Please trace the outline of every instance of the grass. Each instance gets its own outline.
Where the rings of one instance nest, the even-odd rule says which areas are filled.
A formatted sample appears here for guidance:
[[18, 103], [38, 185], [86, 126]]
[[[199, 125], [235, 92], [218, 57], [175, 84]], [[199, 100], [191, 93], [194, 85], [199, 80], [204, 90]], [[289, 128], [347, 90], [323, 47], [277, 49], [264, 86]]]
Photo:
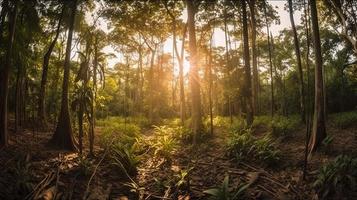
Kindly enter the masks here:
[[300, 124], [300, 121], [299, 116], [292, 116], [288, 117], [280, 116], [275, 116], [272, 118], [269, 116], [259, 116], [254, 119], [254, 121], [252, 127], [256, 128], [261, 127], [267, 128], [270, 132], [272, 136], [277, 137], [286, 137], [288, 136], [298, 128]]
[[338, 197], [351, 191], [356, 190], [357, 185], [357, 158], [353, 158], [349, 156], [345, 155], [339, 155], [335, 160], [321, 167], [314, 183], [314, 186], [318, 194], [321, 199], [325, 199], [327, 196], [336, 195], [337, 199], [339, 199]]
[[332, 123], [337, 127], [343, 129], [351, 127], [357, 123], [357, 111], [352, 111], [348, 112], [344, 112], [333, 114], [331, 116]]
[[275, 146], [272, 140], [269, 135], [262, 138], [255, 138], [251, 133], [251, 128], [245, 128], [247, 129], [235, 130], [231, 135], [227, 143], [227, 149], [228, 155], [235, 158], [238, 162], [248, 160], [255, 158], [261, 161], [267, 165], [272, 166], [277, 163], [280, 159], [280, 152]]

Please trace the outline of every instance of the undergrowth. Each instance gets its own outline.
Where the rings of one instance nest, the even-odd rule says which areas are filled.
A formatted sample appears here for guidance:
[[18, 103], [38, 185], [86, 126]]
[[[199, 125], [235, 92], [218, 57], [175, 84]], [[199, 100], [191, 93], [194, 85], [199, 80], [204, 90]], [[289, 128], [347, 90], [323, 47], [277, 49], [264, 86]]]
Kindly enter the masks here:
[[254, 137], [251, 133], [252, 132], [250, 128], [235, 130], [235, 132], [232, 132], [227, 144], [227, 149], [228, 155], [235, 158], [238, 162], [246, 160], [250, 160], [251, 158], [255, 158], [263, 162], [269, 166], [275, 165], [280, 159], [280, 151], [275, 147], [273, 142], [269, 135], [258, 139]]
[[344, 112], [333, 114], [332, 113], [331, 117], [333, 124], [339, 128], [343, 129], [351, 127], [357, 123], [357, 111], [351, 111], [349, 112]]
[[256, 128], [261, 127], [267, 128], [270, 132], [272, 136], [277, 137], [286, 137], [290, 135], [291, 135], [291, 133], [295, 131], [300, 124], [300, 120], [298, 116], [292, 116], [288, 117], [280, 116], [275, 116], [272, 118], [269, 116], [257, 116], [254, 120], [252, 127]]
[[345, 196], [347, 192], [356, 191], [357, 185], [356, 186], [357, 177], [357, 158], [353, 158], [349, 156], [343, 155], [339, 155], [335, 160], [321, 167], [314, 183], [314, 186], [317, 191], [319, 197], [323, 199], [331, 195], [335, 195], [339, 200], [339, 197]]

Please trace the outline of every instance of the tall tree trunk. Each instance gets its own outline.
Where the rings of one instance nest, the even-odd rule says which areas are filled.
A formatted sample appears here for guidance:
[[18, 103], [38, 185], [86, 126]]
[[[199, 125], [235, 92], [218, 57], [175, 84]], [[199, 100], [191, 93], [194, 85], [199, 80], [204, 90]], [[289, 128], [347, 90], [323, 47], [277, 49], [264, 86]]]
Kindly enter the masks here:
[[289, 7], [290, 19], [294, 37], [295, 55], [296, 53], [297, 60], [297, 64], [299, 76], [299, 84], [300, 104], [300, 112], [301, 120], [304, 124], [305, 122], [305, 105], [304, 88], [303, 75], [301, 57], [300, 47], [299, 43], [296, 29], [294, 20], [293, 13], [292, 0], [288, 0]]
[[149, 122], [152, 123], [153, 123], [154, 119], [153, 120], [154, 116], [153, 112], [154, 106], [154, 93], [153, 95], [154, 89], [154, 71], [155, 57], [157, 48], [156, 44], [154, 48], [154, 49], [151, 50], [151, 58], [150, 62], [149, 77]]
[[192, 112], [192, 122], [193, 140], [193, 144], [197, 144], [197, 139], [200, 135], [203, 125], [202, 126], [201, 106], [200, 87], [200, 83], [198, 71], [197, 50], [196, 44], [195, 21], [195, 12], [196, 8], [194, 6], [194, 2], [190, 0], [186, 0], [187, 5], [188, 23], [189, 41], [190, 63], [190, 71], [189, 75], [190, 79], [191, 94]]
[[66, 6], [63, 6], [60, 17], [58, 21], [57, 29], [56, 30], [56, 34], [47, 51], [44, 57], [43, 63], [42, 76], [39, 94], [38, 99], [38, 112], [37, 110], [38, 119], [44, 129], [47, 127], [47, 121], [45, 107], [45, 102], [46, 90], [47, 80], [48, 68], [51, 55], [53, 50], [55, 46], [60, 33], [60, 29], [64, 11], [65, 7]]
[[245, 78], [244, 82], [245, 82], [244, 92], [246, 108], [246, 113], [247, 111], [246, 118], [246, 122], [249, 127], [253, 122], [252, 100], [251, 83], [251, 73], [250, 64], [249, 47], [248, 30], [247, 15], [246, 6], [246, 2], [245, 0], [241, 0], [242, 9], [243, 31], [243, 36], [244, 54]]
[[274, 94], [274, 86], [273, 71], [272, 56], [271, 49], [270, 34], [268, 21], [267, 16], [266, 6], [266, 2], [265, 1], [264, 7], [264, 11], [265, 19], [267, 30], [267, 39], [268, 43], [269, 61], [270, 70], [271, 88], [271, 113], [270, 113], [273, 118], [274, 115], [274, 109], [275, 105]]
[[11, 10], [10, 20], [8, 24], [9, 26], [9, 31], [7, 43], [6, 55], [5, 59], [5, 63], [0, 69], [0, 147], [6, 146], [8, 142], [8, 135], [7, 124], [8, 120], [7, 111], [8, 103], [7, 105], [8, 99], [8, 86], [10, 69], [11, 63], [13, 44], [15, 32], [16, 23], [17, 15], [17, 11], [18, 1], [16, 0], [14, 2], [13, 0], [14, 7], [12, 11]]
[[[225, 42], [225, 46], [226, 54], [225, 52], [226, 60], [226, 68], [228, 76], [227, 77], [229, 83], [230, 75], [230, 66], [229, 68], [230, 62], [229, 48], [228, 43], [228, 31], [227, 22], [227, 18], [226, 5], [224, 8], [224, 24]], [[230, 122], [232, 125], [233, 121], [231, 99], [229, 92], [228, 91], [228, 95], [225, 91], [224, 94], [227, 95], [228, 105], [228, 109], [230, 118]]]
[[214, 29], [212, 29], [212, 34], [210, 39], [209, 54], [209, 65], [208, 63], [209, 71], [208, 69], [209, 73], [209, 104], [210, 122], [210, 134], [213, 135], [213, 120], [212, 97], [212, 88], [213, 84], [212, 71], [212, 43], [214, 31]]
[[315, 54], [315, 65], [316, 63], [315, 72], [315, 87], [314, 114], [313, 121], [312, 136], [309, 144], [310, 154], [318, 149], [318, 148], [326, 136], [325, 120], [324, 111], [324, 100], [323, 81], [322, 64], [323, 66], [321, 51], [321, 44], [320, 40], [318, 20], [316, 4], [316, 0], [310, 0], [310, 5], [311, 15], [313, 38]]
[[68, 91], [69, 89], [70, 67], [71, 52], [72, 40], [73, 35], [75, 18], [77, 5], [77, 0], [72, 0], [72, 4], [68, 36], [66, 49], [66, 53], [64, 65], [64, 73], [62, 89], [61, 107], [57, 125], [56, 130], [50, 142], [59, 148], [72, 151], [76, 149], [75, 143], [73, 136], [70, 118], [69, 109]]
[[253, 113], [255, 114], [259, 112], [258, 98], [259, 94], [259, 77], [258, 66], [257, 57], [256, 38], [257, 34], [256, 27], [255, 8], [255, 0], [249, 0], [249, 4], [251, 20], [250, 26], [251, 24], [251, 33], [252, 53], [252, 67], [253, 71], [252, 88], [252, 95]]
[[16, 83], [15, 102], [15, 131], [17, 134], [20, 130], [21, 122], [21, 113], [22, 101], [23, 95], [22, 97], [24, 87], [23, 86], [24, 78], [23, 67], [20, 63], [18, 66], [18, 70], [16, 79]]
[[92, 156], [94, 155], [94, 148], [95, 122], [95, 111], [96, 105], [95, 105], [97, 93], [97, 79], [98, 61], [98, 37], [95, 37], [94, 52], [93, 71], [93, 85], [91, 103], [91, 118], [89, 138], [89, 142], [90, 150], [89, 154]]

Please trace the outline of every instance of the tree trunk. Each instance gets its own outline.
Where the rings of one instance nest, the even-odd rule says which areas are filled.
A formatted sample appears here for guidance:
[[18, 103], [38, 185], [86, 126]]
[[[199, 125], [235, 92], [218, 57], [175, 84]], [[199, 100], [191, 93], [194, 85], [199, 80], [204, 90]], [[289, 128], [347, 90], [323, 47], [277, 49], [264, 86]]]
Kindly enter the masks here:
[[71, 2], [72, 4], [70, 20], [68, 35], [65, 60], [64, 67], [64, 73], [62, 89], [61, 108], [57, 126], [54, 134], [51, 140], [52, 144], [59, 148], [72, 151], [76, 149], [75, 142], [73, 137], [71, 124], [69, 110], [68, 90], [69, 90], [70, 66], [71, 52], [72, 40], [74, 28], [75, 15], [76, 15], [77, 0]]
[[326, 136], [326, 132], [324, 114], [324, 100], [323, 81], [322, 64], [323, 66], [321, 51], [321, 45], [319, 31], [317, 11], [316, 4], [316, 0], [310, 0], [310, 5], [311, 15], [313, 38], [315, 53], [315, 61], [316, 65], [315, 70], [315, 87], [314, 114], [313, 121], [312, 136], [309, 144], [310, 154], [318, 149], [318, 148]]
[[259, 77], [257, 57], [256, 40], [257, 33], [256, 28], [255, 8], [255, 0], [251, 0], [250, 2], [249, 0], [249, 6], [251, 15], [251, 24], [250, 22], [251, 28], [251, 33], [252, 53], [252, 66], [253, 71], [252, 90], [252, 95], [253, 113], [255, 114], [259, 112], [258, 98], [259, 90]]
[[305, 122], [305, 105], [304, 90], [303, 73], [302, 69], [301, 56], [300, 47], [299, 43], [296, 29], [293, 15], [292, 0], [288, 0], [289, 6], [290, 19], [294, 37], [295, 55], [296, 53], [297, 60], [297, 64], [299, 76], [299, 84], [300, 104], [300, 112], [301, 120], [304, 124]]
[[271, 117], [275, 116], [274, 115], [274, 109], [275, 105], [274, 96], [274, 88], [273, 71], [272, 56], [271, 49], [271, 45], [269, 31], [269, 26], [267, 18], [266, 3], [265, 1], [264, 11], [266, 24], [267, 30], [267, 38], [268, 44], [269, 60], [270, 70], [271, 88]]
[[92, 157], [94, 154], [94, 146], [95, 128], [95, 104], [97, 93], [97, 79], [98, 61], [98, 37], [96, 37], [95, 40], [94, 52], [93, 71], [93, 86], [91, 104], [91, 117], [89, 139], [89, 143], [90, 151], [89, 153]]
[[194, 1], [187, 0], [188, 27], [189, 37], [189, 41], [190, 63], [190, 71], [189, 75], [190, 79], [191, 94], [192, 112], [192, 122], [193, 140], [193, 144], [197, 144], [197, 138], [199, 137], [203, 127], [202, 122], [201, 106], [200, 87], [200, 83], [198, 71], [197, 60], [196, 34], [195, 31], [195, 12], [196, 8], [194, 6]]
[[253, 121], [252, 102], [251, 81], [251, 73], [250, 64], [249, 47], [248, 30], [247, 15], [246, 6], [246, 2], [245, 0], [241, 0], [242, 7], [243, 33], [244, 56], [244, 60], [245, 72], [244, 76], [245, 78], [244, 82], [245, 82], [244, 92], [243, 93], [245, 97], [246, 113], [246, 122], [249, 127], [251, 125]]
[[154, 69], [155, 60], [156, 48], [157, 48], [155, 44], [154, 50], [153, 48], [151, 51], [151, 58], [150, 62], [149, 77], [149, 122], [152, 123], [153, 123], [154, 119], [153, 111], [154, 97], [153, 91], [154, 92]]
[[212, 29], [212, 34], [210, 39], [209, 56], [209, 65], [208, 63], [209, 71], [209, 104], [210, 122], [210, 134], [213, 135], [213, 119], [212, 102], [212, 88], [213, 84], [212, 73], [212, 48], [213, 32], [214, 29]]
[[16, 83], [15, 102], [15, 131], [17, 134], [20, 130], [22, 114], [21, 110], [22, 105], [23, 91], [24, 87], [23, 86], [24, 78], [23, 67], [20, 63], [20, 65], [18, 65], [18, 70], [16, 79]]
[[37, 110], [38, 119], [42, 127], [45, 128], [47, 127], [47, 121], [45, 107], [45, 100], [46, 92], [47, 78], [49, 62], [51, 55], [56, 43], [60, 33], [60, 29], [64, 11], [65, 7], [66, 6], [63, 6], [60, 17], [58, 21], [57, 29], [56, 30], [56, 34], [47, 51], [44, 57], [43, 64], [42, 76], [40, 89], [38, 99], [38, 112]]
[[7, 111], [8, 107], [7, 103], [8, 99], [8, 86], [10, 69], [12, 54], [13, 44], [15, 32], [17, 13], [17, 11], [18, 1], [16, 0], [12, 3], [14, 3], [14, 7], [12, 11], [10, 16], [9, 31], [7, 43], [6, 55], [5, 59], [5, 63], [0, 69], [0, 148], [7, 145], [8, 141], [8, 135], [7, 124], [8, 120], [7, 115]]

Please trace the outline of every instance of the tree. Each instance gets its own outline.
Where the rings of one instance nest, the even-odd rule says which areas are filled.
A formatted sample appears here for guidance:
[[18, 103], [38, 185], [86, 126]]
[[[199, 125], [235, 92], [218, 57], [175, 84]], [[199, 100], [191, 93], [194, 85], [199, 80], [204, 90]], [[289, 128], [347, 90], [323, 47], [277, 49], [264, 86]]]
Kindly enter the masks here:
[[353, 0], [324, 0], [325, 5], [327, 6], [328, 10], [333, 10], [331, 11], [335, 14], [333, 15], [326, 15], [329, 16], [337, 17], [337, 21], [338, 22], [331, 26], [345, 39], [345, 40], [351, 44], [355, 55], [357, 55], [357, 28], [356, 30], [357, 24], [357, 2]]
[[303, 75], [301, 57], [300, 47], [299, 43], [296, 29], [294, 19], [293, 13], [293, 9], [292, 0], [288, 0], [289, 8], [290, 20], [293, 32], [294, 38], [294, 42], [295, 52], [297, 60], [297, 64], [299, 75], [299, 83], [300, 103], [300, 109], [301, 121], [304, 122], [305, 122], [305, 107], [304, 88]]
[[62, 89], [61, 105], [60, 114], [58, 120], [57, 126], [54, 134], [51, 140], [51, 143], [60, 148], [67, 150], [72, 150], [70, 151], [76, 150], [76, 145], [75, 147], [71, 124], [69, 111], [69, 107], [68, 92], [69, 88], [70, 66], [71, 52], [72, 40], [74, 29], [74, 25], [77, 6], [77, 0], [73, 0], [71, 3], [71, 11], [67, 42], [65, 59], [64, 66], [64, 73]]
[[[17, 8], [18, 6], [18, 0], [16, 0], [12, 2], [13, 6], [12, 10], [8, 13], [10, 13], [9, 21], [8, 25], [9, 31], [6, 50], [5, 64], [1, 65], [0, 72], [0, 147], [6, 146], [8, 141], [8, 131], [7, 127], [8, 117], [8, 99], [9, 87], [8, 89], [9, 82], [9, 78], [11, 63], [12, 54], [15, 32], [16, 22], [18, 10]], [[9, 4], [5, 9], [10, 9], [10, 8]], [[3, 36], [1, 35], [0, 35], [1, 38]]]
[[52, 41], [48, 48], [48, 49], [44, 57], [43, 62], [42, 76], [39, 94], [38, 99], [38, 109], [37, 116], [38, 114], [38, 119], [43, 127], [47, 127], [47, 121], [45, 107], [45, 103], [46, 89], [49, 63], [52, 52], [57, 42], [60, 33], [60, 29], [64, 12], [65, 6], [63, 6], [62, 9], [61, 13], [58, 20], [58, 23], [56, 31], [55, 36]]
[[316, 0], [310, 0], [311, 21], [312, 23], [312, 37], [314, 45], [315, 55], [315, 93], [314, 108], [314, 112], [312, 132], [309, 145], [310, 153], [316, 151], [326, 136], [325, 120], [324, 111], [324, 100], [323, 81], [322, 64], [323, 66], [321, 51], [321, 46], [319, 30], [317, 11], [316, 4]]
[[271, 45], [269, 27], [267, 15], [267, 6], [265, 0], [264, 3], [264, 12], [266, 25], [267, 31], [267, 40], [268, 44], [269, 60], [270, 72], [271, 90], [271, 109], [271, 116], [274, 116], [275, 101], [274, 100], [274, 88], [273, 71], [272, 56], [271, 49]]
[[245, 97], [246, 112], [246, 119], [247, 125], [251, 125], [253, 122], [252, 98], [251, 87], [251, 73], [250, 64], [249, 47], [248, 30], [247, 13], [246, 6], [246, 2], [245, 0], [241, 0], [242, 10], [243, 33], [243, 40], [244, 58], [244, 62], [245, 72], [244, 76], [245, 78], [245, 82], [244, 80], [245, 86], [242, 88], [244, 89], [243, 93]]
[[259, 76], [257, 58], [256, 38], [257, 37], [255, 9], [256, 5], [255, 0], [250, 0], [249, 2], [248, 0], [251, 19], [250, 23], [251, 29], [251, 35], [252, 55], [252, 59], [253, 75], [253, 79], [252, 81], [253, 87], [252, 87], [253, 113], [257, 113], [258, 111], [258, 103], [259, 83]]
[[189, 57], [190, 65], [190, 71], [189, 73], [191, 93], [192, 113], [192, 122], [193, 140], [193, 144], [196, 144], [197, 138], [202, 130], [201, 102], [200, 91], [200, 83], [198, 71], [198, 62], [196, 42], [195, 23], [195, 18], [196, 8], [194, 2], [190, 0], [186, 0], [187, 6], [188, 25], [189, 41], [189, 47], [190, 59]]

